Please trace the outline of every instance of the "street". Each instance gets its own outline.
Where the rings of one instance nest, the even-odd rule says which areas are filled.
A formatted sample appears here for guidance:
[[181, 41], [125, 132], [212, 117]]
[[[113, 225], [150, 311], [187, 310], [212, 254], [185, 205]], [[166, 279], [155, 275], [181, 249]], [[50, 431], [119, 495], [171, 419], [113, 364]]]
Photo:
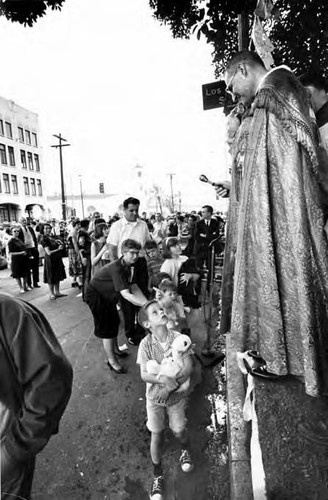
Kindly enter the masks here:
[[[33, 491], [33, 500], [82, 500], [86, 499], [121, 500], [144, 500], [148, 498], [153, 473], [149, 452], [149, 433], [145, 425], [145, 384], [140, 380], [139, 367], [135, 364], [137, 347], [129, 347], [130, 356], [122, 361], [129, 371], [124, 375], [116, 375], [108, 369], [101, 343], [93, 334], [93, 321], [87, 305], [77, 296], [78, 291], [70, 286], [70, 278], [63, 281], [61, 289], [68, 296], [53, 301], [49, 301], [47, 285], [20, 295], [16, 283], [10, 276], [9, 270], [0, 271], [0, 290], [31, 302], [46, 315], [74, 369], [74, 382], [72, 396], [61, 423], [59, 431], [38, 456]], [[165, 500], [229, 500], [229, 471], [225, 417], [225, 369], [222, 363], [214, 368], [202, 368], [203, 380], [190, 397], [188, 417], [196, 469], [189, 476], [180, 471], [178, 462], [180, 451], [179, 446], [169, 431], [165, 432], [164, 447]], [[193, 312], [192, 325], [192, 340], [201, 348], [206, 338], [206, 327], [202, 308]], [[126, 339], [120, 331], [119, 344], [125, 343]]]

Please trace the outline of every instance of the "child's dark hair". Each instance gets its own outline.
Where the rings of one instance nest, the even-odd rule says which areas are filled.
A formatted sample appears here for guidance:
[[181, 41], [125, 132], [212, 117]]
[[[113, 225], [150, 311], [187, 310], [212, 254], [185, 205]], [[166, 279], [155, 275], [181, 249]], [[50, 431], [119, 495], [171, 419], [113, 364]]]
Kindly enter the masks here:
[[104, 222], [102, 222], [95, 225], [94, 234], [94, 238], [97, 239], [98, 239], [103, 236], [103, 231], [108, 227], [106, 223]]
[[158, 289], [165, 293], [167, 291], [177, 291], [177, 288], [174, 283], [171, 279], [164, 278], [159, 284], [158, 287]]
[[157, 303], [159, 302], [155, 299], [152, 299], [145, 303], [140, 309], [138, 313], [138, 322], [145, 330], [149, 330], [144, 327], [144, 321], [145, 323], [148, 319], [148, 307], [152, 304]]
[[158, 248], [158, 246], [155, 240], [147, 240], [144, 246], [145, 250], [156, 249]]
[[170, 251], [171, 247], [175, 246], [180, 243], [179, 242], [178, 238], [174, 237], [170, 237], [166, 239], [164, 243], [163, 253], [163, 257], [167, 259], [172, 258], [171, 252]]

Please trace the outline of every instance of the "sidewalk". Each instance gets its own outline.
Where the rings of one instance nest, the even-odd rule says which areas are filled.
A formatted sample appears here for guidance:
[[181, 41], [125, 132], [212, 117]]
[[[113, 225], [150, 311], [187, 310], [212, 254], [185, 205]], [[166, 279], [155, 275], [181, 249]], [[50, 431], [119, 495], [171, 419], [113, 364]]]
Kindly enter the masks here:
[[[230, 464], [231, 500], [310, 500], [328, 500], [328, 447], [308, 442], [298, 433], [298, 423], [317, 422], [320, 417], [327, 423], [328, 409], [321, 400], [307, 396], [304, 391], [304, 386], [293, 377], [282, 377], [275, 381], [255, 378], [255, 403], [258, 422], [260, 448], [262, 455], [265, 478], [265, 491], [259, 494], [253, 491], [251, 464], [252, 457], [250, 451], [251, 424], [244, 421], [242, 412], [246, 391], [246, 379], [237, 366], [235, 357], [236, 351], [228, 334], [227, 337], [227, 362], [228, 436], [230, 448]], [[258, 472], [255, 467], [253, 479]]]

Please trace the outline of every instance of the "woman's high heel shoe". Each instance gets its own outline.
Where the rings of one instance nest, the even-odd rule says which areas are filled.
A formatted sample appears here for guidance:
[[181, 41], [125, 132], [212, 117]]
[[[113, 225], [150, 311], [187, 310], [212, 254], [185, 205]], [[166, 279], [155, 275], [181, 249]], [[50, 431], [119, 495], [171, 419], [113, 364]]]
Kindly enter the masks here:
[[120, 367], [121, 368], [117, 369], [108, 361], [107, 360], [107, 365], [109, 368], [111, 370], [118, 374], [123, 374], [127, 373], [127, 371], [124, 367], [120, 366]]

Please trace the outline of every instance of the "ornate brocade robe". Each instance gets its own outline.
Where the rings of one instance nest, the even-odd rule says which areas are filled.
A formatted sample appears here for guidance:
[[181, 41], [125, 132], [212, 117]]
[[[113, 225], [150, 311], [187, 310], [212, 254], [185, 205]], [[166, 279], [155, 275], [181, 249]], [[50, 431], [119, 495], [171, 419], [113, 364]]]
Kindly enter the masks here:
[[290, 374], [304, 377], [306, 393], [314, 396], [320, 393], [328, 394], [328, 312], [328, 245], [324, 227], [323, 194], [320, 188], [320, 177], [316, 134], [310, 114], [306, 91], [293, 74], [286, 69], [278, 68], [266, 75], [255, 97], [250, 115], [243, 120], [234, 140], [233, 155], [232, 183], [222, 292], [223, 296], [221, 332], [230, 331], [238, 350], [256, 349], [266, 361], [268, 370], [280, 375]]

